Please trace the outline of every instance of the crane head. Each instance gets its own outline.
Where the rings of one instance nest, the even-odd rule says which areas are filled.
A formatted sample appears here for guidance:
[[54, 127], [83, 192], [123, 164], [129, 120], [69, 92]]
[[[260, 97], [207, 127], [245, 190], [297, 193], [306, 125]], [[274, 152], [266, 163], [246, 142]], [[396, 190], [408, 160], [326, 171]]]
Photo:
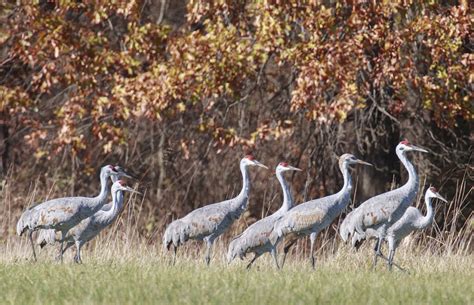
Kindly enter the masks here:
[[344, 164], [350, 165], [353, 164], [361, 164], [371, 166], [373, 165], [369, 163], [356, 158], [354, 155], [347, 153], [342, 155], [339, 158], [339, 164], [341, 168]]
[[421, 152], [428, 153], [428, 151], [422, 148], [416, 146], [411, 143], [406, 139], [404, 139], [397, 145], [396, 150], [402, 152], [413, 151], [417, 151]]
[[118, 165], [117, 164], [114, 168], [118, 173], [118, 178], [122, 177], [134, 179], [138, 179], [136, 177], [126, 172], [126, 170], [122, 167]]
[[277, 165], [276, 170], [277, 174], [279, 172], [288, 171], [292, 170], [297, 171], [302, 171], [301, 169], [294, 167], [290, 165], [286, 162], [281, 162]]
[[118, 176], [119, 173], [117, 171], [113, 165], [106, 165], [101, 168], [101, 175], [106, 175], [107, 177], [114, 176]]
[[257, 166], [262, 167], [266, 169], [268, 169], [269, 168], [258, 161], [252, 156], [254, 155], [246, 155], [241, 161], [241, 165], [248, 166]]
[[127, 191], [133, 193], [141, 194], [140, 192], [136, 191], [132, 188], [126, 185], [125, 181], [123, 180], [119, 180], [115, 182], [114, 182], [112, 186], [112, 192], [123, 191]]
[[427, 190], [425, 196], [425, 197], [430, 198], [437, 198], [447, 203], [448, 202], [445, 198], [440, 195], [435, 187], [430, 186]]

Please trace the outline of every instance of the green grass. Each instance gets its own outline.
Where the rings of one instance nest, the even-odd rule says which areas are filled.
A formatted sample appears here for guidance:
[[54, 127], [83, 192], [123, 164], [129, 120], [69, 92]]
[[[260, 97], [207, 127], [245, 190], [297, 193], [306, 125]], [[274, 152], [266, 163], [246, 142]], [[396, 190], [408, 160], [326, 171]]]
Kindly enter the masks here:
[[307, 261], [299, 255], [290, 258], [283, 271], [276, 271], [269, 256], [258, 260], [253, 270], [246, 271], [244, 262], [237, 261], [228, 267], [220, 260], [222, 252], [214, 256], [214, 264], [209, 268], [203, 265], [201, 256], [195, 258], [179, 256], [176, 266], [171, 266], [156, 248], [142, 246], [108, 250], [105, 254], [96, 249], [83, 252], [84, 265], [74, 265], [69, 254], [63, 264], [52, 262], [48, 253], [41, 253], [39, 263], [35, 264], [25, 259], [25, 252], [19, 257], [4, 255], [0, 263], [0, 304], [288, 304], [474, 304], [473, 288], [474, 284], [473, 256], [437, 256], [424, 253], [412, 254], [401, 251], [398, 261], [410, 270], [410, 275], [397, 271], [389, 273], [383, 264], [374, 272], [370, 270], [370, 250], [366, 248], [357, 254], [341, 249], [334, 255], [320, 258], [316, 272], [311, 270]]

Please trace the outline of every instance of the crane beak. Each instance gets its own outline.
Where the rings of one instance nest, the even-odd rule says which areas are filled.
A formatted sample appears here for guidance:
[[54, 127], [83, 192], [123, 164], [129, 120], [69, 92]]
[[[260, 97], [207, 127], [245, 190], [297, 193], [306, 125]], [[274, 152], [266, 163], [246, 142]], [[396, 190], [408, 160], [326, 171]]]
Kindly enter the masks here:
[[124, 172], [119, 172], [119, 176], [122, 177], [133, 179], [137, 180], [139, 179], [135, 176], [123, 171]]
[[366, 162], [359, 159], [358, 158], [356, 162], [359, 164], [361, 164], [369, 166], [374, 166], [370, 163]]
[[428, 153], [428, 151], [420, 147], [418, 147], [414, 145], [410, 145], [410, 148], [413, 150], [425, 153]]
[[114, 170], [119, 178], [123, 177], [132, 179], [139, 180], [135, 176], [128, 173], [121, 167], [120, 166], [116, 166], [115, 165]]
[[137, 191], [130, 187], [126, 186], [124, 186], [124, 190], [125, 190], [131, 193], [135, 193], [141, 195], [142, 195], [142, 193]]
[[446, 203], [448, 203], [448, 201], [438, 193], [435, 193], [436, 197], [437, 198], [441, 200]]
[[254, 164], [254, 165], [267, 169], [269, 168], [258, 161], [257, 160], [253, 160]]
[[128, 178], [136, 180], [137, 180], [139, 179], [135, 176], [130, 174], [124, 173], [120, 175], [123, 177]]
[[288, 166], [286, 167], [290, 170], [299, 171], [303, 171], [300, 169], [292, 166]]

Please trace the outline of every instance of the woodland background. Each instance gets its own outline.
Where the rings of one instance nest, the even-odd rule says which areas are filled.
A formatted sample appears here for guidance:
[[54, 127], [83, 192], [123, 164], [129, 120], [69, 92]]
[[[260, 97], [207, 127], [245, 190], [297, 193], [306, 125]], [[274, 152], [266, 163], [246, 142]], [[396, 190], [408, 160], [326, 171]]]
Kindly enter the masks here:
[[[437, 205], [436, 232], [464, 230], [471, 235], [473, 225], [472, 184], [474, 58], [473, 49], [473, 13], [469, 1], [228, 1], [139, 0], [133, 1], [3, 1], [0, 5], [0, 136], [2, 212], [0, 216], [0, 239], [14, 233], [14, 224], [23, 208], [51, 196], [93, 195], [98, 192], [98, 169], [106, 163], [121, 164], [139, 177], [139, 188], [146, 193], [142, 201], [127, 207], [125, 213], [131, 214], [140, 235], [152, 241], [158, 238], [165, 224], [197, 207], [234, 196], [242, 188], [238, 163], [243, 154], [252, 153], [272, 171], [251, 169], [253, 188], [248, 211], [234, 228], [237, 232], [262, 216], [277, 209], [283, 196], [272, 169], [282, 160], [304, 171], [288, 176], [297, 203], [336, 192], [343, 184], [336, 157], [348, 151], [373, 164], [374, 168], [356, 167], [353, 178], [357, 184], [354, 204], [403, 183], [407, 176], [393, 150], [403, 137], [430, 150], [430, 154], [410, 153], [423, 182], [437, 187], [442, 195], [451, 200], [459, 197], [459, 206]], [[334, 226], [325, 233], [334, 234]]]

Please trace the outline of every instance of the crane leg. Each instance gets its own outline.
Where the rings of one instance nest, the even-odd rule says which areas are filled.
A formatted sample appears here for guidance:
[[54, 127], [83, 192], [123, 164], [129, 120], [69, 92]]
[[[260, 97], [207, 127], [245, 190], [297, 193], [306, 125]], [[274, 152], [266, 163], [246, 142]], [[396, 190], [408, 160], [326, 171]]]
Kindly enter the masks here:
[[37, 258], [35, 249], [33, 240], [32, 236], [33, 232], [32, 230], [29, 230], [29, 235], [28, 233], [30, 243], [32, 248], [33, 256], [34, 261], [37, 262]]
[[358, 251], [363, 242], [362, 240], [357, 240], [356, 242], [355, 240], [354, 247], [357, 252]]
[[278, 263], [277, 253], [276, 251], [276, 247], [274, 247], [276, 246], [272, 247], [271, 252], [271, 254], [273, 258], [276, 265], [277, 269], [280, 269], [280, 267]]
[[250, 262], [247, 266], [246, 269], [249, 270], [250, 270], [250, 269], [252, 265], [258, 257], [260, 257], [261, 254], [259, 254], [255, 253], [254, 256]]
[[63, 260], [63, 241], [60, 242], [60, 247], [58, 257], [58, 259], [62, 264]]
[[59, 253], [59, 259], [62, 264], [63, 261], [63, 257], [64, 241], [66, 237], [66, 232], [62, 231], [61, 232], [61, 237]]
[[378, 238], [375, 245], [374, 252], [374, 260], [372, 269], [375, 270], [377, 262], [378, 257], [383, 255], [381, 253], [381, 249], [382, 239], [380, 238]]
[[82, 264], [81, 253], [80, 255], [81, 247], [82, 245], [80, 241], [76, 241], [75, 243], [76, 247], [76, 254], [74, 258], [74, 262], [78, 264]]
[[62, 252], [63, 256], [64, 254], [70, 247], [74, 245], [74, 243], [68, 242], [67, 241], [66, 245], [63, 250]]
[[395, 250], [393, 247], [391, 250], [390, 248], [388, 259], [388, 265], [389, 271], [392, 271], [393, 259], [395, 254]]
[[[392, 265], [399, 269], [399, 270], [403, 272], [407, 272], [408, 274], [408, 271], [407, 270], [403, 268], [399, 265], [392, 261]], [[386, 261], [388, 262], [389, 260], [387, 257], [382, 254], [379, 256]]]
[[317, 235], [314, 233], [313, 232], [310, 236], [310, 254], [311, 262], [313, 270], [315, 270], [315, 266], [316, 260], [314, 254], [314, 245], [316, 238]]
[[296, 243], [297, 239], [296, 236], [295, 238], [290, 240], [290, 241], [285, 243], [284, 250], [283, 258], [282, 260], [281, 267], [282, 269], [284, 265], [286, 260], [286, 257], [288, 253], [292, 246]]
[[377, 238], [374, 248], [374, 252], [377, 252], [379, 243], [380, 240]]
[[207, 247], [206, 251], [205, 260], [208, 267], [210, 265], [211, 253], [211, 248], [213, 244], [213, 239], [209, 238], [210, 239], [206, 239], [206, 247]]
[[173, 244], [173, 251], [174, 251], [172, 263], [173, 267], [175, 265], [176, 261], [177, 252], [178, 246], [177, 246]]

